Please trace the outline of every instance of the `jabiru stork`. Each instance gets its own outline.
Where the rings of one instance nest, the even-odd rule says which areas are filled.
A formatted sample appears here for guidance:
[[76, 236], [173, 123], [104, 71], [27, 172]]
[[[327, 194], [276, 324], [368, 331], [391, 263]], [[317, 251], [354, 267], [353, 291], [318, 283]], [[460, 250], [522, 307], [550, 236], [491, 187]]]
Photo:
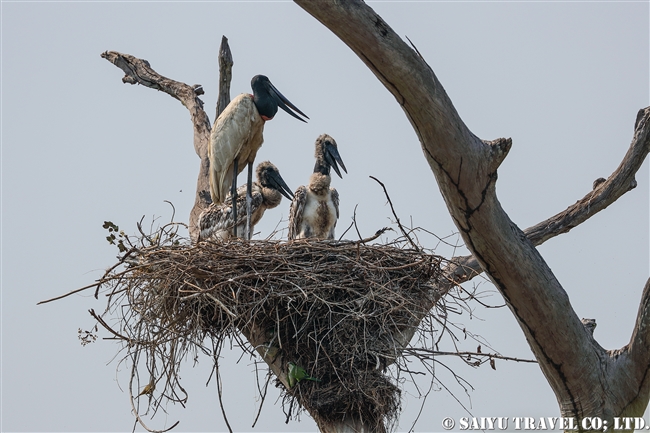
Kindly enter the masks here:
[[[213, 203], [199, 215], [199, 241], [211, 240], [223, 240], [236, 237], [236, 233], [243, 233], [243, 228], [246, 223], [245, 212], [246, 200], [244, 196], [247, 186], [243, 185], [238, 188], [240, 196], [234, 200], [237, 205], [233, 207], [233, 195], [228, 195], [222, 204]], [[281, 176], [277, 167], [267, 160], [257, 165], [256, 172], [257, 181], [252, 184], [251, 219], [251, 230], [260, 220], [266, 210], [277, 207], [280, 203], [283, 196], [290, 200], [294, 196]]]
[[301, 186], [295, 191], [290, 210], [288, 239], [312, 238], [323, 239], [334, 239], [335, 228], [339, 214], [339, 195], [335, 188], [330, 187], [331, 182], [330, 169], [333, 168], [337, 175], [342, 178], [338, 165], [347, 173], [346, 168], [339, 154], [336, 142], [332, 137], [327, 134], [323, 134], [317, 138], [315, 145], [315, 155], [316, 161], [313, 173], [307, 186]]
[[[215, 121], [211, 131], [208, 152], [210, 163], [210, 192], [213, 204], [221, 204], [225, 201], [229, 188], [236, 201], [237, 192], [236, 181], [237, 175], [248, 165], [247, 191], [247, 217], [250, 222], [250, 206], [252, 182], [252, 166], [257, 152], [263, 142], [263, 130], [265, 122], [272, 119], [277, 112], [279, 107], [297, 119], [306, 122], [297, 113], [304, 117], [310, 119], [280, 93], [265, 75], [256, 75], [251, 82], [253, 94], [241, 94], [231, 101]], [[243, 237], [250, 238], [250, 230]], [[245, 228], [251, 227], [249, 222]]]

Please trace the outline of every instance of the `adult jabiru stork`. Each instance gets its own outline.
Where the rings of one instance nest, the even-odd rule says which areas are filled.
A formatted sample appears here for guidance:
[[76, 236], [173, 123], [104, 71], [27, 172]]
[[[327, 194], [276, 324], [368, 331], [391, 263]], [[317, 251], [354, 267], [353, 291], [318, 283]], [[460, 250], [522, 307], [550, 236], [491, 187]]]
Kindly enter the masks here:
[[[199, 241], [211, 240], [223, 240], [236, 237], [236, 233], [243, 233], [243, 228], [246, 223], [245, 212], [246, 200], [244, 196], [247, 186], [242, 185], [238, 189], [240, 196], [234, 200], [237, 205], [233, 207], [233, 195], [228, 195], [222, 204], [213, 203], [199, 215]], [[283, 196], [290, 200], [294, 196], [281, 176], [277, 167], [267, 160], [259, 164], [256, 169], [257, 181], [252, 184], [251, 221], [251, 230], [260, 220], [266, 210], [277, 207], [280, 203]], [[240, 217], [235, 216], [238, 209]]]
[[347, 173], [346, 168], [339, 154], [335, 140], [327, 134], [323, 134], [317, 138], [315, 145], [315, 155], [316, 161], [313, 173], [307, 186], [301, 186], [295, 191], [290, 210], [288, 239], [312, 238], [323, 239], [334, 239], [335, 226], [339, 215], [339, 195], [335, 188], [330, 187], [331, 181], [330, 168], [334, 169], [338, 176], [342, 178], [338, 165]]
[[[210, 163], [210, 192], [213, 203], [220, 204], [225, 201], [229, 188], [236, 201], [237, 192], [236, 181], [237, 175], [248, 165], [247, 191], [247, 217], [249, 222], [245, 228], [250, 229], [250, 214], [253, 163], [257, 152], [263, 142], [263, 130], [265, 122], [272, 119], [277, 112], [279, 107], [297, 119], [306, 122], [297, 113], [308, 119], [309, 118], [280, 93], [265, 75], [256, 75], [251, 82], [253, 94], [241, 94], [231, 101], [214, 123], [211, 131], [208, 152]], [[244, 238], [250, 238], [250, 230], [246, 231]]]

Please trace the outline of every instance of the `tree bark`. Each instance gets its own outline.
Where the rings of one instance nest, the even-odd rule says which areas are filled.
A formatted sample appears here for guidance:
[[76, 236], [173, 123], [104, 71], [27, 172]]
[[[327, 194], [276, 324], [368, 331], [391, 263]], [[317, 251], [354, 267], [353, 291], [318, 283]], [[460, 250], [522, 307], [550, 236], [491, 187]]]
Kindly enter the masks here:
[[[533, 245], [537, 246], [556, 236], [567, 232], [593, 216], [613, 203], [624, 194], [637, 186], [635, 175], [643, 163], [649, 151], [649, 140], [650, 128], [648, 124], [650, 117], [650, 108], [639, 110], [635, 124], [633, 139], [629, 148], [618, 168], [607, 179], [600, 182], [595, 182], [595, 187], [581, 199], [563, 211], [523, 231]], [[442, 295], [456, 284], [460, 284], [471, 279], [483, 271], [474, 255], [453, 258], [445, 270], [447, 284], [440, 287]]]
[[[339, 2], [335, 0], [295, 0], [298, 4], [322, 22], [352, 48], [394, 96], [405, 112], [419, 137], [425, 157], [435, 175], [450, 212], [473, 256], [454, 258], [446, 270], [447, 282], [432, 288], [432, 307], [450, 288], [474, 277], [485, 269], [517, 318], [542, 369], [557, 395], [563, 417], [599, 416], [611, 421], [612, 416], [640, 416], [647, 405], [650, 385], [646, 375], [650, 361], [649, 311], [650, 307], [650, 279], [645, 288], [634, 333], [628, 345], [616, 351], [605, 351], [585, 328], [575, 314], [563, 289], [534, 247], [553, 237], [570, 230], [613, 202], [636, 185], [634, 176], [650, 149], [650, 109], [641, 110], [638, 115], [632, 145], [619, 167], [608, 179], [564, 211], [522, 232], [508, 217], [500, 206], [494, 189], [498, 168], [513, 143], [507, 138], [489, 142], [480, 140], [463, 123], [433, 72], [417, 52], [406, 45], [378, 15], [360, 1]], [[125, 71], [124, 83], [137, 83], [166, 92], [183, 103], [189, 109], [194, 127], [194, 147], [201, 160], [195, 203], [190, 216], [190, 236], [195, 240], [198, 216], [209, 200], [207, 145], [209, 140], [210, 124], [199, 97], [203, 92], [201, 86], [188, 86], [157, 74], [146, 61], [126, 54], [107, 52], [101, 55]], [[243, 334], [258, 351], [281, 382], [288, 386], [285, 359], [265, 350], [263, 330], [251, 325], [242, 327]], [[228, 104], [232, 59], [225, 36], [220, 49], [220, 95], [217, 114]], [[319, 425], [321, 431], [371, 431], [361, 420], [346, 419], [337, 424]], [[407, 331], [398, 341], [405, 348], [410, 339]]]
[[[217, 103], [215, 119], [217, 119], [230, 102], [230, 85], [232, 77], [232, 68], [234, 64], [231, 51], [228, 43], [228, 39], [223, 35], [219, 51], [219, 66], [220, 70], [219, 87], [219, 94]], [[207, 146], [206, 148], [206, 155], [207, 153]]]
[[[193, 143], [195, 151], [200, 159], [200, 164], [194, 205], [191, 211], [188, 224], [190, 237], [193, 242], [198, 238], [198, 218], [200, 214], [211, 202], [209, 186], [209, 167], [208, 148], [211, 125], [208, 117], [203, 108], [203, 103], [199, 97], [204, 93], [202, 86], [198, 85], [191, 86], [162, 76], [152, 69], [148, 61], [114, 51], [107, 51], [100, 55], [124, 71], [125, 75], [122, 79], [123, 83], [138, 84], [164, 92], [177, 99], [189, 110], [194, 129]], [[223, 36], [219, 51], [220, 79], [219, 97], [217, 105], [217, 117], [230, 101], [230, 81], [233, 62], [227, 38]]]
[[[619, 168], [626, 176], [612, 176], [581, 201], [553, 219], [531, 228], [527, 234], [519, 229], [501, 207], [496, 195], [497, 169], [512, 146], [510, 139], [500, 139], [490, 142], [480, 140], [464, 124], [434, 73], [418, 53], [401, 40], [382, 18], [360, 0], [342, 2], [334, 0], [295, 0], [295, 2], [327, 27], [352, 49], [394, 96], [414, 128], [452, 217], [470, 251], [503, 296], [522, 329], [543, 372], [556, 395], [562, 416], [578, 418], [598, 416], [613, 426], [613, 417], [627, 415], [640, 416], [647, 405], [649, 390], [646, 374], [650, 365], [648, 314], [648, 283], [645, 288], [637, 322], [630, 344], [615, 352], [605, 351], [584, 327], [572, 308], [566, 293], [534, 246], [548, 239], [547, 234], [565, 232], [607, 206], [623, 193], [636, 185], [634, 174], [647, 154], [650, 144], [647, 125], [650, 109], [641, 110], [637, 121], [633, 146]], [[460, 276], [472, 274], [458, 268]]]

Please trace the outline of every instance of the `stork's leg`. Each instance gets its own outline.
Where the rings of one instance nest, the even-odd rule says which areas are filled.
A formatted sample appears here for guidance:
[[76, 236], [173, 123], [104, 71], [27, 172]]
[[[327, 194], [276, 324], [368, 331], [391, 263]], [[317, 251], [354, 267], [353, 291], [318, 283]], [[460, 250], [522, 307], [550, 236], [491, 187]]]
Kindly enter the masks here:
[[253, 167], [252, 162], [248, 164], [247, 192], [246, 195], [246, 207], [247, 211], [245, 231], [245, 239], [250, 240], [252, 235], [251, 230], [251, 218], [252, 208], [251, 210], [252, 202], [252, 179]]
[[231, 201], [233, 220], [233, 237], [237, 239], [237, 185], [238, 163], [238, 158], [236, 157], [233, 163], [233, 177], [231, 191]]

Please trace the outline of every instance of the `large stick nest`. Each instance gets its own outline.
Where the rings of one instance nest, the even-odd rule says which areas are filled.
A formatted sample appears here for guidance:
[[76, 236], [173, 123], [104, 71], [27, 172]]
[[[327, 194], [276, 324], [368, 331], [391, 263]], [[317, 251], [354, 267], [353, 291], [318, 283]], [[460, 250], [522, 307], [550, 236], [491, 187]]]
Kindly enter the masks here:
[[[213, 343], [213, 355], [219, 352], [222, 342], [243, 334], [250, 342], [245, 350], [256, 349], [285, 384], [285, 401], [295, 399], [320, 423], [351, 416], [384, 431], [385, 423], [395, 421], [400, 407], [400, 389], [384, 372], [399, 358], [409, 336], [432, 307], [435, 287], [440, 275], [440, 257], [409, 248], [405, 241], [388, 245], [367, 245], [361, 242], [295, 241], [291, 242], [234, 240], [226, 242], [205, 242], [194, 246], [166, 244], [130, 249], [121, 259], [129, 264], [126, 270], [114, 271], [104, 278], [104, 283], [112, 285], [108, 310], [118, 312], [119, 330], [96, 315], [101, 323], [127, 342], [134, 364], [143, 360], [159, 395], [157, 405], [164, 398], [183, 402], [183, 389], [178, 382], [178, 366], [192, 348], [203, 348], [207, 336]], [[303, 380], [290, 387], [286, 387], [289, 362], [298, 365], [319, 381]]]

